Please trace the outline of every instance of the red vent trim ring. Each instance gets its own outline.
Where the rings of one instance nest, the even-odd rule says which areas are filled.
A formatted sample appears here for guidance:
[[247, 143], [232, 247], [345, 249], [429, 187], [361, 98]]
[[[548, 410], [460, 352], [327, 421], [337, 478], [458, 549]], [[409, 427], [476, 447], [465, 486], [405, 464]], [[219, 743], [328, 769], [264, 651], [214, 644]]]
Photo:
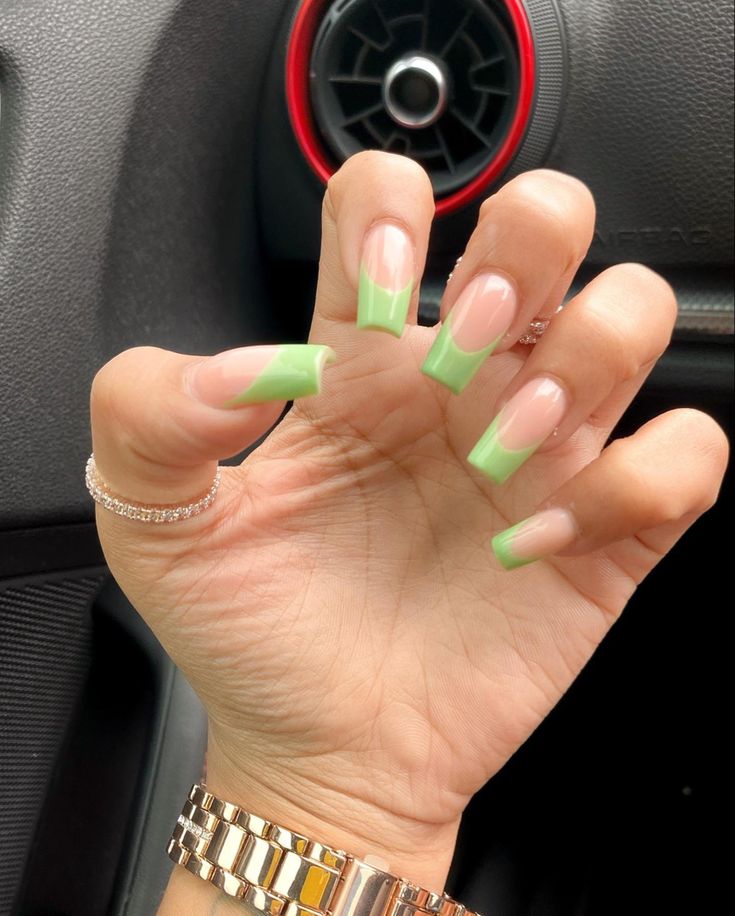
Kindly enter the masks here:
[[[289, 40], [286, 61], [286, 93], [289, 115], [296, 138], [309, 164], [325, 184], [335, 171], [320, 141], [311, 113], [309, 94], [311, 53], [321, 10], [328, 0], [303, 0], [296, 15]], [[522, 0], [503, 0], [510, 16], [518, 45], [520, 74], [518, 101], [509, 129], [498, 151], [486, 168], [463, 188], [437, 201], [436, 215], [449, 214], [471, 203], [501, 174], [519, 148], [524, 136], [531, 116], [535, 94], [536, 60], [532, 29]]]

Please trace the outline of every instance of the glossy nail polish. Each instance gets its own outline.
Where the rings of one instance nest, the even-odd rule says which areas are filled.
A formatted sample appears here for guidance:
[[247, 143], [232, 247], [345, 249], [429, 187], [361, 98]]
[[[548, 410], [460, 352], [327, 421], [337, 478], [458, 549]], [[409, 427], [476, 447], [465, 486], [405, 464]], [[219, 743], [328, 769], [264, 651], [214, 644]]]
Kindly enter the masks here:
[[503, 483], [530, 458], [559, 425], [567, 409], [567, 395], [558, 383], [548, 378], [537, 378], [529, 382], [515, 394], [501, 410], [468, 456], [468, 462], [498, 484]]
[[385, 331], [397, 337], [402, 336], [413, 291], [415, 266], [413, 245], [406, 232], [395, 224], [384, 222], [373, 226], [366, 235], [363, 247], [359, 281], [357, 324], [359, 328]]
[[515, 316], [517, 307], [517, 297], [514, 285], [505, 277], [495, 274], [485, 274], [474, 278], [459, 296], [443, 325], [422, 367], [424, 373], [447, 387], [456, 394], [461, 393], [477, 372], [486, 358], [490, 356], [509, 328]]
[[319, 393], [324, 365], [335, 360], [334, 352], [328, 346], [283, 344], [274, 346], [257, 346], [230, 350], [207, 359], [193, 366], [190, 381], [191, 393], [206, 405], [223, 408], [236, 408], [241, 406], [294, 399]]
[[544, 557], [552, 555], [568, 546], [577, 538], [578, 534], [574, 518], [568, 510], [561, 508], [551, 508], [535, 515], [496, 535], [492, 540], [492, 548], [501, 565], [508, 571], [531, 563]]

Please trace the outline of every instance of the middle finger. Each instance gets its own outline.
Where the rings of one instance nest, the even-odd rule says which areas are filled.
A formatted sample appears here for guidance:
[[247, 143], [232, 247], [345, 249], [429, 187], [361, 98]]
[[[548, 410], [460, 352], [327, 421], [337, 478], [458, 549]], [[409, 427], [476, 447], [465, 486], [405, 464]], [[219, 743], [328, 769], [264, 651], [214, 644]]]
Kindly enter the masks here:
[[502, 408], [470, 454], [468, 461], [497, 483], [502, 483], [539, 449], [557, 448], [603, 405], [608, 426], [600, 431], [605, 438], [630, 400], [632, 387], [640, 387], [648, 371], [667, 347], [676, 319], [676, 301], [669, 283], [651, 270], [635, 263], [611, 267], [598, 276], [557, 316], [498, 401]]
[[492, 351], [506, 351], [520, 338], [535, 317], [553, 312], [562, 300], [590, 244], [594, 227], [595, 209], [592, 195], [581, 181], [556, 172], [541, 170], [520, 175], [483, 204], [478, 224], [444, 294], [441, 306], [442, 327], [423, 367], [423, 372], [460, 394]]

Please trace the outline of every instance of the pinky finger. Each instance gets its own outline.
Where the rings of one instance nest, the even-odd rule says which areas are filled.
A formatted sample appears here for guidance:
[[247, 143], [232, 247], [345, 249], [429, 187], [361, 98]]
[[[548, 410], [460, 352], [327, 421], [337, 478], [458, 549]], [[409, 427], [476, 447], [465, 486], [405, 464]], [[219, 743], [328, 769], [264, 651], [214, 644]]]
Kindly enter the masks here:
[[559, 490], [539, 512], [493, 538], [493, 549], [500, 563], [509, 570], [555, 554], [580, 555], [615, 545], [622, 563], [638, 581], [643, 579], [663, 555], [669, 551], [690, 525], [716, 502], [727, 462], [728, 446], [724, 432], [710, 417], [697, 411], [682, 409], [664, 414], [647, 423], [632, 436], [615, 442]]

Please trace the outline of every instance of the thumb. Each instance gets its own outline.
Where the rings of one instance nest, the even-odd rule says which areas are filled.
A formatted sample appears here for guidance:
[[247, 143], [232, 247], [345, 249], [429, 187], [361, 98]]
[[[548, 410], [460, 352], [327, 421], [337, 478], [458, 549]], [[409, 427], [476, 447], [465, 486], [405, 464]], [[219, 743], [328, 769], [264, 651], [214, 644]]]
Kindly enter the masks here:
[[[288, 400], [319, 393], [324, 364], [335, 356], [328, 347], [313, 345], [281, 345], [240, 348], [207, 358], [179, 354], [151, 347], [129, 349], [106, 364], [95, 377], [91, 393], [92, 438], [97, 471], [106, 488], [122, 502], [154, 506], [191, 504], [203, 496], [212, 484], [218, 460], [237, 454], [265, 433], [275, 423]], [[149, 525], [105, 512], [117, 525], [158, 530], [170, 526]], [[176, 523], [190, 531], [197, 517]]]

